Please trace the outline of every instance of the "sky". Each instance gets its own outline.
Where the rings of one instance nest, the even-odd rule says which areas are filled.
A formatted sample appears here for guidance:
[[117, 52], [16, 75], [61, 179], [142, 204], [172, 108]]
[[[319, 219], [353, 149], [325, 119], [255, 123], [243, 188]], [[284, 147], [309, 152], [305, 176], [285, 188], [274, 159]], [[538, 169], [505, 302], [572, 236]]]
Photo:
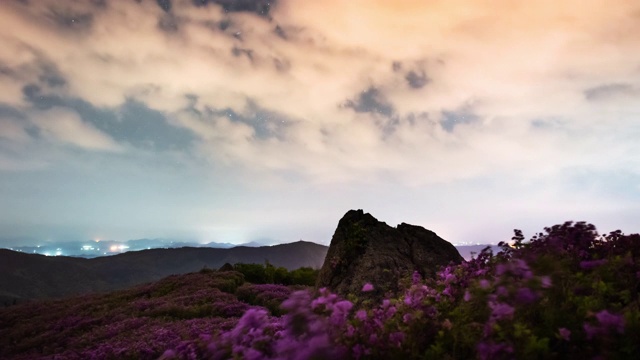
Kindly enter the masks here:
[[424, 226], [452, 243], [492, 243], [510, 239], [516, 227], [531, 236], [547, 227], [567, 221], [588, 221], [604, 233], [618, 229], [630, 234], [640, 230], [640, 2], [625, 0], [541, 0], [537, 1], [483, 0], [156, 0], [121, 1], [93, 0], [7, 0], [0, 3], [0, 241], [14, 245], [57, 240], [168, 238], [237, 243], [254, 241], [269, 244], [306, 240], [328, 245], [340, 217], [350, 209], [362, 209], [393, 226], [403, 222]]

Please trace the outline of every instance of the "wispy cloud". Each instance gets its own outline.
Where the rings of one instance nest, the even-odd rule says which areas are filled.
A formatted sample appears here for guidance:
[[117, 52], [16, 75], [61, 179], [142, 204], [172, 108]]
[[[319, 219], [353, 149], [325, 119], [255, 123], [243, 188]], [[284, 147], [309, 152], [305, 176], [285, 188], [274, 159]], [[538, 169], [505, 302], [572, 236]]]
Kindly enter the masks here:
[[72, 111], [60, 108], [53, 108], [45, 111], [34, 111], [29, 114], [33, 123], [37, 126], [36, 130], [37, 134], [48, 141], [59, 142], [64, 145], [69, 145], [91, 150], [116, 151], [121, 150], [119, 146], [109, 137], [92, 126], [82, 121], [78, 114]]

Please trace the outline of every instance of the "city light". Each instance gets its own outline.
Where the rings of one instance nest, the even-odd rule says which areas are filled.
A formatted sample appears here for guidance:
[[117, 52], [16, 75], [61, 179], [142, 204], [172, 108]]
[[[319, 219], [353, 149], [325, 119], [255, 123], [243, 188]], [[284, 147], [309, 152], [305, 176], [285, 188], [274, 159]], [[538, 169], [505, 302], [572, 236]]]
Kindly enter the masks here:
[[113, 245], [110, 247], [110, 251], [112, 252], [123, 251], [129, 248], [129, 246], [123, 245]]

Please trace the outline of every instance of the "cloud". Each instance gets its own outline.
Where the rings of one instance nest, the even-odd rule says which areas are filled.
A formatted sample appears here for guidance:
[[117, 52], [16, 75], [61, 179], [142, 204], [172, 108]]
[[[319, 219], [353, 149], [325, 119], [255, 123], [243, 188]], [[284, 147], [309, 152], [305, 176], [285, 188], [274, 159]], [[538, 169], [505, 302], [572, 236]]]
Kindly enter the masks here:
[[225, 12], [252, 12], [262, 16], [268, 16], [272, 6], [277, 5], [277, 0], [193, 0], [193, 3], [197, 5], [217, 4], [222, 6]]
[[9, 141], [14, 142], [25, 142], [30, 140], [30, 137], [23, 125], [17, 120], [13, 118], [9, 117], [3, 117], [0, 113], [0, 139]]
[[47, 140], [73, 146], [87, 150], [102, 151], [120, 151], [123, 149], [110, 138], [90, 125], [82, 121], [77, 113], [67, 109], [59, 108], [54, 108], [44, 111], [31, 111], [29, 115], [31, 122], [38, 128], [38, 134]]
[[472, 108], [469, 106], [465, 106], [460, 109], [453, 111], [446, 111], [446, 110], [442, 112], [442, 119], [440, 122], [444, 130], [452, 133], [457, 125], [469, 124], [480, 120], [480, 118], [472, 112]]
[[355, 111], [361, 113], [375, 113], [388, 117], [392, 115], [394, 111], [393, 107], [376, 88], [371, 87], [359, 93], [355, 100], [349, 100], [345, 102], [344, 107], [351, 108]]
[[[620, 163], [634, 163], [629, 152], [635, 148], [619, 129], [638, 126], [638, 119], [616, 116], [638, 110], [638, 106], [619, 97], [637, 85], [616, 86], [637, 75], [640, 53], [632, 34], [640, 33], [637, 16], [640, 6], [627, 1], [562, 2], [544, 1], [524, 5], [502, 0], [492, 5], [468, 1], [348, 1], [326, 0], [301, 3], [297, 1], [259, 2], [185, 1], [107, 2], [101, 5], [47, 1], [24, 3], [3, 3], [0, 18], [4, 46], [0, 53], [4, 91], [0, 102], [25, 106], [38, 103], [36, 97], [79, 99], [97, 109], [119, 112], [129, 104], [142, 104], [158, 120], [152, 123], [133, 118], [122, 119], [121, 129], [136, 129], [142, 126], [183, 128], [191, 133], [178, 148], [188, 152], [192, 145], [196, 156], [253, 172], [291, 174], [319, 182], [350, 181], [362, 177], [377, 179], [395, 177], [408, 184], [471, 178], [502, 172], [522, 172], [522, 176], [541, 176], [577, 164], [592, 166], [603, 158], [591, 147], [598, 143], [621, 153]], [[134, 145], [135, 139], [114, 133], [82, 114], [83, 122], [73, 122]], [[563, 127], [535, 126], [546, 119], [558, 119]], [[607, 92], [607, 113], [597, 114], [604, 104], [595, 100]], [[63, 141], [62, 135], [49, 130], [50, 136]], [[161, 143], [175, 135], [157, 135]], [[99, 148], [112, 147], [101, 137]], [[610, 83], [619, 88], [598, 88]], [[463, 110], [471, 103], [474, 111]], [[174, 134], [163, 130], [155, 134]]]
[[414, 88], [415, 89], [419, 89], [425, 86], [429, 81], [429, 80], [424, 71], [419, 73], [412, 70], [413, 71], [409, 71], [405, 77], [410, 87]]
[[160, 8], [166, 12], [170, 12], [172, 7], [172, 5], [171, 0], [157, 0], [157, 3]]
[[603, 85], [587, 89], [584, 93], [587, 100], [592, 101], [602, 101], [623, 100], [625, 99], [637, 101], [640, 97], [640, 86], [635, 86], [628, 83], [616, 83], [612, 84]]

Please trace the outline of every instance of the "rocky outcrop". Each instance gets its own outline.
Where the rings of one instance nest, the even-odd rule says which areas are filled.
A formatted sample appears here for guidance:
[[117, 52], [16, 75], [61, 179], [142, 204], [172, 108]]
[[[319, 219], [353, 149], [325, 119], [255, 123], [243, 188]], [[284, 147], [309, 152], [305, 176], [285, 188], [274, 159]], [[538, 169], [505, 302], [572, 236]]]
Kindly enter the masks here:
[[221, 272], [228, 271], [233, 271], [234, 269], [233, 265], [227, 262], [217, 270]]
[[317, 281], [317, 287], [327, 287], [332, 291], [344, 296], [351, 294], [361, 295], [363, 284], [370, 283], [376, 288], [371, 294], [381, 296], [388, 292], [397, 293], [400, 289], [399, 280], [403, 277], [409, 277], [416, 270], [424, 277], [434, 277], [439, 268], [450, 263], [461, 263], [463, 259], [453, 245], [432, 232], [422, 227], [403, 223], [394, 228], [376, 219], [371, 215], [360, 210], [350, 210], [341, 219], [331, 241], [329, 249]]

